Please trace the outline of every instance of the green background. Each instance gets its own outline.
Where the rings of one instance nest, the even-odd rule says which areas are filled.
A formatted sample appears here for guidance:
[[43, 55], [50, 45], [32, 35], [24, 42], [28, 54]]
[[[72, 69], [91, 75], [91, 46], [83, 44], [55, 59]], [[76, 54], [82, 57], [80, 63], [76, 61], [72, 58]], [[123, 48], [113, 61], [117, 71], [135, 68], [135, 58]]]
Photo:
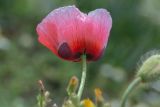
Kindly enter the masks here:
[[[81, 74], [81, 63], [68, 62], [58, 58], [54, 55], [37, 41], [37, 35], [35, 29], [38, 23], [51, 11], [59, 7], [70, 5], [75, 5], [82, 11], [87, 13], [88, 12], [98, 8], [104, 8], [108, 10], [112, 16], [113, 24], [107, 48], [106, 48], [104, 56], [98, 61], [88, 63], [88, 68], [87, 79], [83, 96], [83, 98], [90, 98], [94, 101], [94, 88], [98, 87], [102, 89], [105, 99], [112, 103], [113, 107], [119, 107], [119, 101], [123, 91], [134, 77], [138, 68], [141, 64], [149, 55], [143, 55], [147, 52], [159, 49], [160, 47], [160, 0], [1, 0], [0, 3], [0, 107], [36, 107], [36, 97], [38, 93], [38, 87], [37, 82], [40, 78], [44, 81], [45, 85], [50, 92], [54, 102], [58, 103], [60, 105], [63, 101], [66, 95], [66, 89], [69, 79], [74, 75], [80, 78]], [[146, 86], [139, 87], [133, 93], [129, 103], [133, 107], [159, 107], [160, 95], [160, 82], [151, 83]], [[142, 55], [144, 58], [140, 59]], [[153, 54], [153, 51], [150, 53]]]

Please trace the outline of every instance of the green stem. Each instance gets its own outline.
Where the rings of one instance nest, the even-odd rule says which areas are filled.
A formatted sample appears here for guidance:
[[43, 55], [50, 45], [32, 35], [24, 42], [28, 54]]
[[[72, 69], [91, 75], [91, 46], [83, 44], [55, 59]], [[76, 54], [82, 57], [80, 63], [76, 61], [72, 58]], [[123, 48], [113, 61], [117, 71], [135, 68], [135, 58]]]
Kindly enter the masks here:
[[45, 107], [44, 103], [45, 101], [44, 94], [43, 96], [42, 91], [38, 96], [38, 107]]
[[84, 87], [86, 78], [87, 66], [86, 60], [86, 56], [85, 53], [82, 57], [82, 74], [80, 86], [78, 91], [78, 95], [79, 101], [81, 98]]
[[40, 98], [40, 107], [43, 107], [43, 97], [41, 93]]
[[135, 78], [125, 91], [122, 98], [121, 106], [119, 107], [125, 107], [125, 105], [129, 95], [134, 88], [141, 82], [141, 78], [140, 77], [136, 77], [138, 78]]

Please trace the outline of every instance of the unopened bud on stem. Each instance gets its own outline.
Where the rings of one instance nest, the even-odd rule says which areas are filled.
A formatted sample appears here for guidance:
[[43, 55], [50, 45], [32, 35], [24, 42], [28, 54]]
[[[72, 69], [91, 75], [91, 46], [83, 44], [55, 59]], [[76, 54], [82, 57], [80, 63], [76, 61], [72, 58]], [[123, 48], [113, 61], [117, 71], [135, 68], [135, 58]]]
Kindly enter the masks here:
[[49, 107], [47, 106], [51, 103], [51, 99], [49, 97], [50, 93], [47, 91], [46, 91], [43, 83], [42, 80], [39, 80], [38, 83], [39, 84], [40, 92], [38, 96], [37, 97], [38, 103], [38, 107]]
[[96, 98], [96, 103], [97, 107], [104, 107], [105, 105], [104, 99], [102, 95], [102, 91], [98, 88], [97, 88], [94, 90]]
[[140, 68], [137, 74], [137, 77], [141, 77], [141, 78], [143, 82], [150, 82], [155, 81], [159, 79], [160, 79], [160, 55], [154, 55], [150, 57], [145, 61], [144, 62]]
[[73, 94], [75, 94], [76, 91], [78, 87], [78, 78], [75, 76], [74, 76], [70, 79], [69, 84], [67, 88], [67, 91], [69, 96]]

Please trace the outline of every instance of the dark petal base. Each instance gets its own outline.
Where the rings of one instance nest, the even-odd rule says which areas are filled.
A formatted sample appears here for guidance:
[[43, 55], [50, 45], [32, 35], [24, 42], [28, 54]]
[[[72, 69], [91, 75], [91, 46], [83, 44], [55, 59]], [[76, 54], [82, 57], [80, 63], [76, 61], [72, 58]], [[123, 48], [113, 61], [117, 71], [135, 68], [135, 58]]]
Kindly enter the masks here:
[[91, 54], [93, 53], [87, 53], [86, 50], [84, 49], [86, 51], [83, 52], [72, 52], [71, 47], [70, 49], [69, 45], [65, 42], [61, 44], [58, 50], [58, 55], [62, 58], [68, 60], [74, 61], [75, 62], [79, 62], [81, 59], [82, 54], [86, 54], [87, 61], [96, 61], [97, 60], [103, 55], [104, 49], [100, 52], [98, 56], [95, 56], [95, 53]]
[[67, 43], [63, 43], [63, 45], [62, 43], [58, 50], [58, 52], [59, 56], [65, 59], [69, 59], [72, 55], [72, 52], [68, 44]]

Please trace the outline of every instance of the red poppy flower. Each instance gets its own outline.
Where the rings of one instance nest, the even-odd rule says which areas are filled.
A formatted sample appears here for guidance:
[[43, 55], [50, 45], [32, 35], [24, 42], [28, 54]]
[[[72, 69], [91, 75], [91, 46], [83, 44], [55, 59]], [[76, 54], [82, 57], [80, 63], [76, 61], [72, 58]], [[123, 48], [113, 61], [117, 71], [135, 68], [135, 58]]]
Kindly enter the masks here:
[[39, 36], [39, 41], [48, 48], [55, 54], [61, 58], [72, 61], [79, 61], [81, 60], [81, 56], [82, 54], [86, 54], [88, 62], [89, 61], [94, 61], [100, 58], [102, 55], [106, 46], [112, 24], [112, 19], [108, 11], [104, 9], [97, 9], [88, 13], [88, 15], [83, 13], [80, 11], [74, 6], [65, 6], [67, 7], [62, 7], [54, 10], [45, 17], [40, 24], [39, 23], [36, 29]]

